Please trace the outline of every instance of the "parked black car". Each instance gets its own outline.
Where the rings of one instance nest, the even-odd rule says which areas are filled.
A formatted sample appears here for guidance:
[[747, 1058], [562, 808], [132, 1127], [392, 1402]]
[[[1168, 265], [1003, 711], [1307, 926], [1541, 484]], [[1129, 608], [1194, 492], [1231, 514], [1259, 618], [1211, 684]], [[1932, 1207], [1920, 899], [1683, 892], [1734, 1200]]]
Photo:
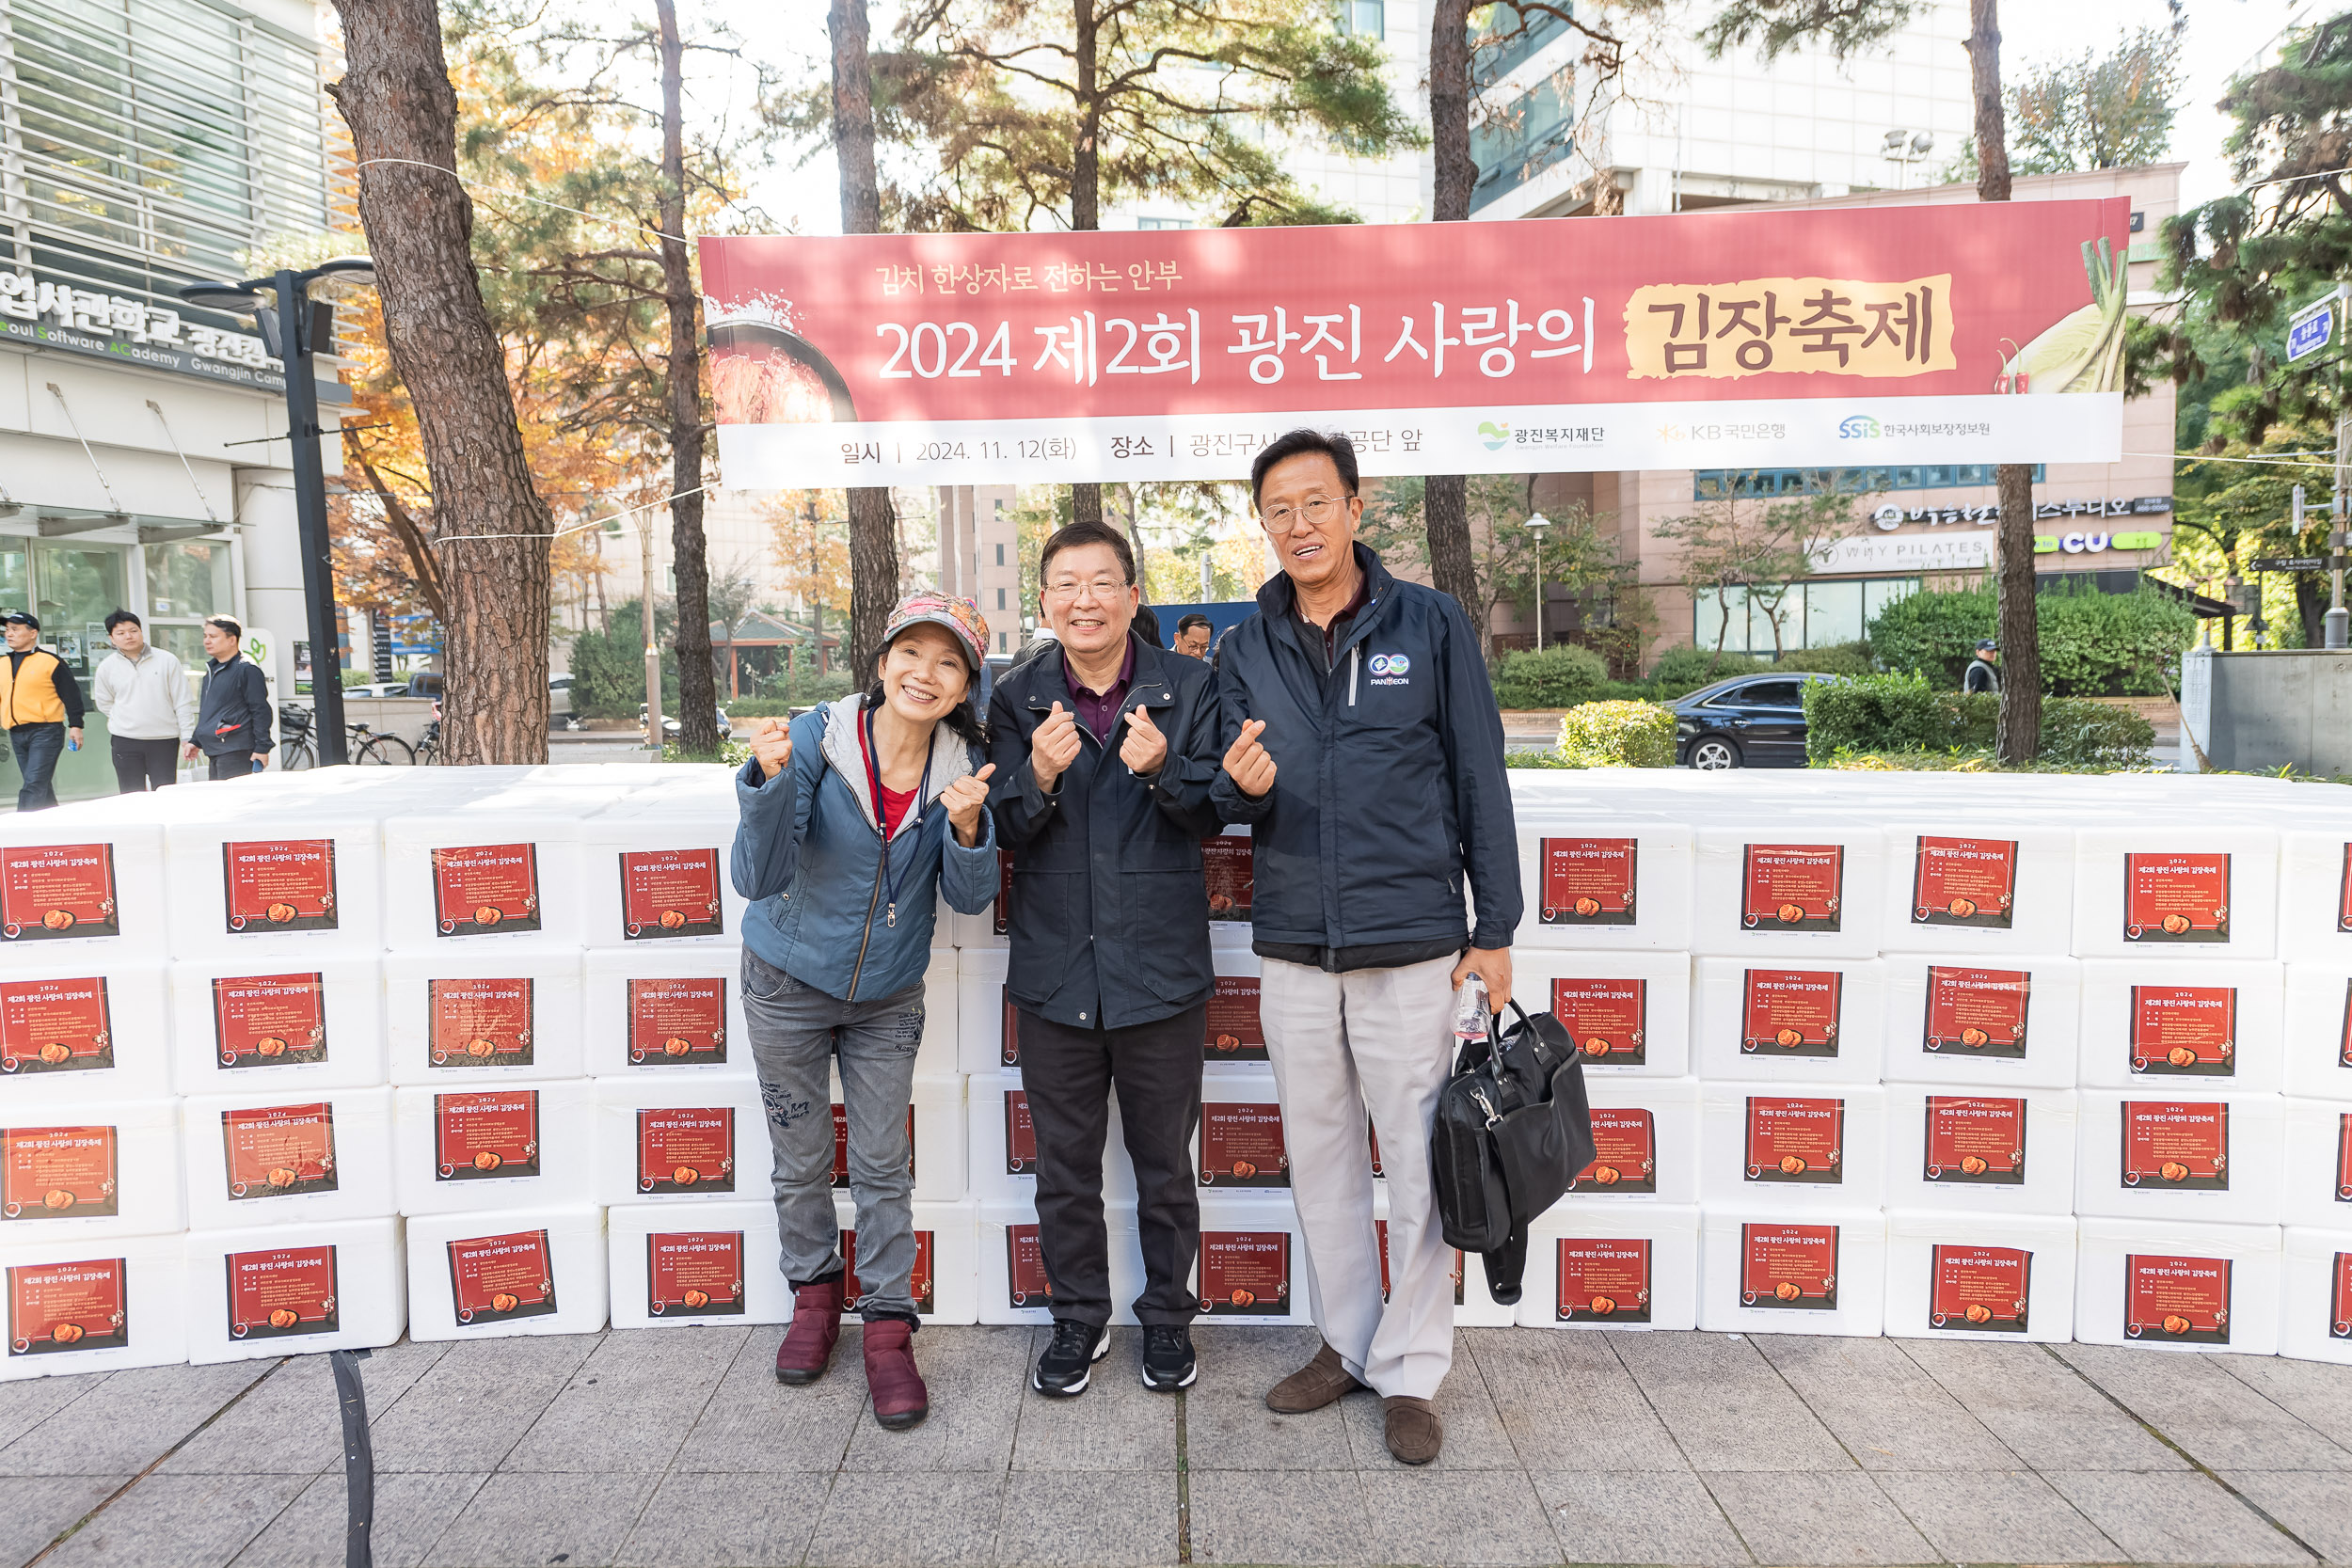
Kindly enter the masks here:
[[1676, 702], [1677, 765], [1707, 770], [1749, 767], [1805, 767], [1806, 723], [1802, 704], [1803, 684], [1835, 678], [1821, 673], [1793, 673], [1745, 674], [1708, 685]]

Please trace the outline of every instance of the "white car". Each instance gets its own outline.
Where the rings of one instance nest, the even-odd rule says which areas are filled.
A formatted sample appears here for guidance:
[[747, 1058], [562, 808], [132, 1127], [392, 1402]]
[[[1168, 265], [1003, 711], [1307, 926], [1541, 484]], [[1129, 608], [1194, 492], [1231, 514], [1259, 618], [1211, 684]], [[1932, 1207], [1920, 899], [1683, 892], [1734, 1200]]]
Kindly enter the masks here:
[[549, 728], [569, 731], [580, 729], [580, 721], [573, 710], [571, 694], [572, 675], [566, 673], [550, 675], [548, 685], [549, 694], [548, 714]]

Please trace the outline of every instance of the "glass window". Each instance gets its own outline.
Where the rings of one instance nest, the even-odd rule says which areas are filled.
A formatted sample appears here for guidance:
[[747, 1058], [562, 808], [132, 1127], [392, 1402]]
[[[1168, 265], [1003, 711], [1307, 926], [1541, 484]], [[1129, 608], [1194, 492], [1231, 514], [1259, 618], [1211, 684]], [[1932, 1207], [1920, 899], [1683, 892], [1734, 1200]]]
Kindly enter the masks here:
[[1339, 30], [1343, 34], [1379, 40], [1385, 39], [1385, 0], [1340, 0], [1338, 10]]
[[[1749, 595], [1748, 648], [1751, 653], [1769, 655], [1776, 648], [1804, 647], [1804, 604], [1802, 592], [1778, 593], [1778, 585], [1770, 585]], [[1775, 621], [1779, 626], [1775, 637]]]
[[1741, 705], [1790, 708], [1801, 706], [1800, 683], [1793, 680], [1756, 683], [1740, 689], [1735, 696]]
[[[1729, 495], [1818, 494], [1833, 489], [1857, 494], [1902, 490], [1993, 486], [1996, 469], [1988, 464], [1890, 468], [1698, 470], [1693, 473], [1693, 499], [1708, 499]], [[2046, 478], [2046, 466], [2035, 466], [2032, 478], [2037, 484]]]
[[158, 620], [198, 620], [229, 610], [231, 601], [230, 545], [219, 541], [189, 541], [146, 547], [146, 578], [150, 615]]
[[1723, 650], [1732, 652], [1746, 652], [1747, 621], [1745, 590], [1735, 588], [1720, 592], [1711, 589], [1700, 590], [1694, 594], [1694, 643], [1700, 647], [1715, 648], [1720, 634]]
[[1859, 581], [1807, 582], [1804, 589], [1806, 635], [1804, 647], [1824, 647], [1861, 640], [1864, 635], [1864, 584]]
[[1865, 580], [1861, 585], [1864, 596], [1863, 609], [1865, 624], [1875, 618], [1885, 606], [1908, 596], [1918, 589], [1920, 583], [1915, 578]]
[[29, 608], [28, 541], [23, 538], [0, 537], [0, 610], [11, 608]]
[[38, 544], [35, 554], [36, 615], [40, 619], [42, 641], [55, 648], [77, 675], [87, 675], [107, 648], [103, 622], [106, 615], [124, 603], [125, 546], [64, 546]]

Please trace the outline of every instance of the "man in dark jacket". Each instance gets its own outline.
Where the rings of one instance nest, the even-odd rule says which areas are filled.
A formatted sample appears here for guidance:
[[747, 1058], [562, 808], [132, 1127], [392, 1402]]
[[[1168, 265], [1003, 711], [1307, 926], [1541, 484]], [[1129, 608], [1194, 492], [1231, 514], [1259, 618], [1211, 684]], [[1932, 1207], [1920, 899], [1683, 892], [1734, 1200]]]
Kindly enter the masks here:
[[190, 761], [201, 751], [209, 760], [209, 777], [215, 781], [249, 776], [269, 755], [273, 717], [264, 674], [241, 654], [242, 625], [227, 617], [214, 617], [206, 621], [201, 631], [209, 663], [202, 686], [195, 739], [185, 750]]
[[[1347, 436], [1300, 430], [1270, 443], [1253, 463], [1253, 499], [1283, 570], [1259, 592], [1260, 610], [1223, 638], [1216, 663], [1226, 755], [1212, 798], [1225, 819], [1252, 826], [1254, 950], [1262, 957], [1261, 1005], [1324, 1346], [1312, 1362], [1267, 1394], [1268, 1406], [1289, 1414], [1316, 1408], [1367, 1385], [1384, 1397], [1387, 1446], [1401, 1462], [1425, 1465], [1439, 1452], [1443, 1431], [1432, 1402], [1451, 1362], [1452, 1252], [1441, 1240], [1427, 1141], [1452, 1057], [1455, 988], [1476, 974], [1497, 1009], [1511, 997], [1510, 941], [1522, 913], [1518, 863], [1501, 721], [1472, 626], [1451, 596], [1394, 578], [1353, 535], [1362, 511], [1355, 455]], [[1389, 1189], [1389, 1292], [1385, 1306], [1366, 1140], [1366, 1111], [1379, 1140]], [[1464, 877], [1475, 903], [1476, 928], [1465, 918]]]
[[1997, 643], [1991, 640], [1981, 640], [1977, 643], [1974, 655], [1963, 673], [1963, 693], [1999, 693], [2000, 686], [1997, 670], [1998, 653]]
[[1199, 1120], [1206, 1005], [1214, 987], [1200, 840], [1219, 826], [1208, 796], [1217, 768], [1216, 711], [1207, 667], [1164, 650], [1132, 630], [1139, 596], [1131, 549], [1120, 532], [1095, 523], [1074, 523], [1048, 538], [1041, 556], [1041, 604], [1059, 645], [1011, 668], [994, 690], [990, 721], [998, 840], [1013, 854], [1008, 987], [1018, 1016], [1022, 1078], [1037, 1139], [1039, 1237], [1057, 1325], [1031, 1375], [1032, 1386], [1047, 1395], [1073, 1396], [1086, 1389], [1112, 1312], [1102, 1188], [1109, 1092], [1115, 1084], [1138, 1188], [1137, 1226], [1148, 1284], [1134, 1307], [1144, 1330], [1143, 1383], [1168, 1391], [1192, 1384], [1197, 1368], [1188, 1328], [1197, 1306], [1190, 1280], [1199, 1245], [1198, 1195], [1189, 1149]]

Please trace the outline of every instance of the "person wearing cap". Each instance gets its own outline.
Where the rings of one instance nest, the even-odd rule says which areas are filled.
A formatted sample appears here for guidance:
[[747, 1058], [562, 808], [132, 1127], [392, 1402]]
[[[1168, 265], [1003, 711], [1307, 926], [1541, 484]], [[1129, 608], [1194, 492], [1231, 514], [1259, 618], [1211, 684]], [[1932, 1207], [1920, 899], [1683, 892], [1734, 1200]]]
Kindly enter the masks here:
[[795, 1293], [791, 1321], [774, 1362], [780, 1383], [815, 1383], [830, 1364], [849, 1292], [831, 1182], [834, 1150], [829, 1073], [837, 1067], [843, 1093], [865, 1369], [877, 1421], [894, 1431], [916, 1425], [928, 1413], [928, 1391], [911, 1354], [917, 1320], [908, 1114], [925, 1019], [924, 988], [938, 895], [966, 914], [985, 911], [997, 891], [996, 849], [978, 714], [987, 700], [987, 626], [970, 603], [926, 593], [902, 601], [888, 623], [871, 687], [785, 722], [763, 720], [736, 784], [741, 820], [731, 849], [731, 881], [752, 906], [744, 926], [741, 980], [751, 1048], [767, 1114], [783, 1272]]
[[54, 773], [69, 738], [77, 749], [83, 736], [84, 701], [75, 677], [56, 653], [40, 646], [40, 621], [27, 610], [12, 609], [0, 616], [0, 632], [5, 634], [6, 658], [0, 661], [0, 728], [6, 728], [22, 782], [17, 803], [20, 812], [55, 807]]
[[2001, 690], [1997, 669], [1998, 650], [1997, 641], [1988, 639], [1977, 642], [1974, 655], [1963, 674], [1963, 693], [1997, 693]]
[[1037, 1142], [1039, 1241], [1055, 1318], [1054, 1335], [1030, 1371], [1033, 1389], [1058, 1398], [1085, 1392], [1112, 1312], [1103, 1187], [1110, 1092], [1116, 1085], [1125, 1145], [1136, 1171], [1145, 1289], [1133, 1307], [1144, 1332], [1140, 1376], [1145, 1387], [1170, 1392], [1192, 1384], [1198, 1368], [1188, 1329], [1199, 1304], [1191, 1284], [1200, 1222], [1190, 1146], [1200, 1120], [1206, 1006], [1214, 987], [1200, 841], [1220, 826], [1208, 797], [1220, 759], [1211, 671], [1161, 646], [1135, 624], [1139, 595], [1131, 548], [1120, 531], [1084, 521], [1053, 533], [1040, 553], [1041, 605], [1059, 644], [1009, 671], [991, 702], [992, 805], [1012, 861], [1007, 989], [1017, 1014], [1020, 1071]]

